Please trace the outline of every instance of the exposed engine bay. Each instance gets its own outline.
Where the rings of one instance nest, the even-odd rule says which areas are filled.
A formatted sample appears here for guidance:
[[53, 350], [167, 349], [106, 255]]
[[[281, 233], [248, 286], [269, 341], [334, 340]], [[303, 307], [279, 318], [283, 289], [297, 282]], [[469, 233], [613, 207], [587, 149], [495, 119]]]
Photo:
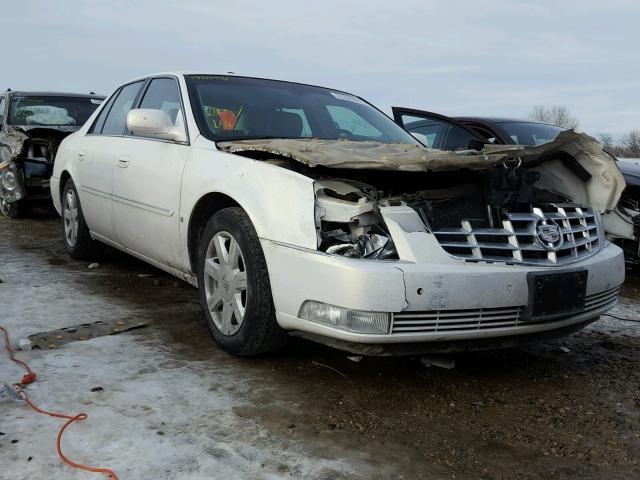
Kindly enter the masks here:
[[473, 261], [494, 261], [548, 265], [565, 263], [583, 258], [597, 251], [604, 239], [600, 218], [613, 213], [625, 183], [615, 162], [593, 138], [567, 130], [560, 134], [555, 141], [534, 147], [487, 145], [480, 151], [469, 150], [448, 152], [413, 145], [321, 140], [253, 140], [219, 143], [222, 150], [270, 162], [315, 178], [316, 224], [319, 250], [329, 254], [368, 259], [398, 259], [399, 255], [385, 220], [387, 215], [403, 216], [404, 230], [421, 230], [435, 235], [442, 247], [451, 255]]
[[[596, 252], [602, 240], [597, 216], [591, 207], [574, 203], [567, 196], [537, 188], [533, 186], [539, 178], [539, 173], [507, 167], [494, 167], [481, 173], [472, 174], [464, 178], [462, 183], [453, 175], [431, 174], [440, 181], [429, 188], [414, 189], [396, 193], [393, 189], [357, 192], [358, 185], [349, 180], [323, 180], [316, 182], [316, 210], [320, 250], [361, 258], [392, 259], [399, 258], [390, 233], [386, 228], [384, 217], [390, 215], [394, 218], [407, 207], [417, 213], [419, 221], [409, 219], [405, 209], [401, 223], [405, 231], [423, 231], [433, 234], [445, 250], [453, 256], [468, 260], [547, 265], [577, 260]], [[350, 219], [345, 203], [352, 200]], [[354, 202], [358, 211], [353, 209]]]

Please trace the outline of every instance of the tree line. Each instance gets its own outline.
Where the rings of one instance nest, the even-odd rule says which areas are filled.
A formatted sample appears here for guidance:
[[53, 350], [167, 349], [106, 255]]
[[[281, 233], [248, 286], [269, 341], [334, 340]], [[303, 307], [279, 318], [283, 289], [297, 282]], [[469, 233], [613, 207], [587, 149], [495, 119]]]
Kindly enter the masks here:
[[[596, 138], [610, 154], [622, 158], [640, 158], [640, 129], [634, 129], [618, 137], [615, 137], [608, 133], [599, 133]], [[578, 119], [564, 106], [550, 106], [538, 105], [533, 108], [528, 115], [529, 118], [558, 126], [567, 129], [576, 129], [579, 124]]]

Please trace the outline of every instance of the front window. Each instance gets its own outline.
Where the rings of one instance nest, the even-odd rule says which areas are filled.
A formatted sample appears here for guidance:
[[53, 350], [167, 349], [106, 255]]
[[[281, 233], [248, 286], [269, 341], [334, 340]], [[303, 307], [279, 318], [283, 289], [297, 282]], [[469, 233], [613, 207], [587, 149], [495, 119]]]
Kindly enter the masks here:
[[420, 117], [407, 114], [402, 114], [402, 121], [406, 129], [416, 136], [423, 144], [430, 148], [445, 150], [451, 150], [468, 149], [471, 140], [477, 140], [477, 137], [467, 130], [459, 126], [441, 119], [433, 117]]
[[558, 134], [565, 129], [553, 125], [531, 122], [503, 122], [501, 125], [516, 145], [525, 145], [529, 146], [538, 145], [551, 142], [556, 138]]
[[9, 114], [8, 124], [23, 126], [82, 126], [100, 104], [102, 100], [86, 97], [40, 96], [20, 96], [12, 98]]
[[331, 140], [346, 139], [354, 141], [376, 141], [386, 143], [418, 144], [413, 137], [378, 110], [358, 97], [345, 93], [317, 87], [280, 81], [210, 75], [187, 75], [187, 82], [196, 120], [203, 135], [215, 141], [274, 138], [289, 138], [293, 139], [314, 138]]

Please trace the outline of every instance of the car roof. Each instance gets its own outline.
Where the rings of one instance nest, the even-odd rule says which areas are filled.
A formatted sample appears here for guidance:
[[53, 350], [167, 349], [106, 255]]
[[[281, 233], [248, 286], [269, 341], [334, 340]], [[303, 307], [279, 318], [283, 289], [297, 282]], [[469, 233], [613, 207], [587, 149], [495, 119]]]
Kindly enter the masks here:
[[8, 91], [2, 93], [11, 96], [43, 96], [58, 97], [56, 96], [65, 97], [76, 97], [85, 98], [104, 99], [106, 96], [89, 93], [88, 94], [76, 93], [55, 92], [49, 91]]
[[223, 72], [191, 71], [168, 71], [164, 72], [158, 72], [130, 79], [125, 82], [119, 83], [117, 89], [121, 86], [155, 77], [170, 76], [181, 77], [185, 77], [193, 75], [200, 76], [213, 76], [226, 77], [247, 78], [251, 79], [272, 81], [320, 88], [340, 93], [345, 93], [356, 97], [361, 98], [359, 95], [337, 88], [290, 80], [285, 80], [274, 78], [265, 77], [258, 75]]
[[552, 124], [531, 119], [514, 118], [506, 117], [497, 117], [475, 116], [455, 116], [454, 119], [458, 121], [468, 121], [484, 123], [509, 123], [513, 122], [522, 123], [532, 123], [546, 125], [550, 125]]

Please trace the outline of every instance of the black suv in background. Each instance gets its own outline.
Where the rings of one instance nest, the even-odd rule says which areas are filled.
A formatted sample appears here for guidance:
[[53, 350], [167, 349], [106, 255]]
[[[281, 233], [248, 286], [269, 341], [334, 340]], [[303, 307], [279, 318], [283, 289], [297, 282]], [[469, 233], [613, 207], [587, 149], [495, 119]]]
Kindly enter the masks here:
[[532, 120], [525, 120], [502, 118], [476, 117], [448, 117], [435, 113], [412, 109], [393, 107], [394, 119], [402, 126], [412, 133], [417, 134], [417, 138], [431, 148], [450, 150], [473, 148], [480, 145], [475, 142], [479, 140], [485, 143], [511, 145], [523, 145], [528, 146], [537, 145], [553, 141], [563, 129], [554, 125]]
[[93, 113], [105, 97], [93, 94], [76, 94], [49, 92], [8, 91], [0, 94], [0, 214], [14, 218], [26, 215], [31, 200], [50, 198], [49, 182], [57, 149], [63, 139], [80, 128]]

